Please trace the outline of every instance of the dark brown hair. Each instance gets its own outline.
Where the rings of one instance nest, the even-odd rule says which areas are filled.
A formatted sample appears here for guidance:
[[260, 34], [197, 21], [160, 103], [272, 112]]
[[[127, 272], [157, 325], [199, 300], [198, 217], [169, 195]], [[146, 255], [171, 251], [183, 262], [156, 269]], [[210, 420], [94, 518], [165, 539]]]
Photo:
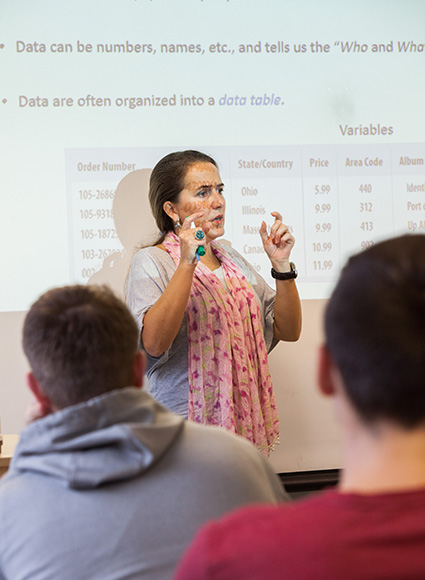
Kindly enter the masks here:
[[108, 391], [132, 385], [134, 358], [138, 350], [139, 331], [136, 322], [123, 302], [115, 296], [111, 290], [105, 286], [88, 286], [77, 285], [53, 289], [45, 293], [33, 304], [25, 319], [23, 333], [23, 347], [34, 375], [45, 393], [56, 407], [61, 408], [82, 402]]
[[425, 421], [425, 235], [406, 235], [376, 244], [364, 252], [350, 258], [329, 301], [325, 316], [325, 335], [329, 350], [342, 375], [347, 394], [359, 415], [366, 423], [381, 419], [391, 420], [406, 428], [414, 428]]
[[162, 158], [155, 166], [150, 177], [149, 198], [152, 214], [161, 233], [161, 238], [155, 243], [158, 244], [162, 242], [167, 232], [174, 230], [174, 224], [172, 220], [164, 211], [163, 206], [165, 202], [177, 203], [180, 194], [184, 187], [184, 182], [187, 171], [193, 165], [200, 162], [210, 163], [217, 167], [216, 161], [206, 154], [193, 150], [187, 150], [185, 151], [173, 152]]

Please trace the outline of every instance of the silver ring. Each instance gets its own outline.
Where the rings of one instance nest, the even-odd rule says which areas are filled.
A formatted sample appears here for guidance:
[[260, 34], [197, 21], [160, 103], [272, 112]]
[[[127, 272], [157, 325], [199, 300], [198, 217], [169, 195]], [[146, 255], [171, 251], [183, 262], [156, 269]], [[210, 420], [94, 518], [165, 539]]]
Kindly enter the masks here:
[[205, 238], [205, 234], [204, 233], [202, 230], [197, 230], [195, 234], [195, 238], [198, 240], [201, 240]]

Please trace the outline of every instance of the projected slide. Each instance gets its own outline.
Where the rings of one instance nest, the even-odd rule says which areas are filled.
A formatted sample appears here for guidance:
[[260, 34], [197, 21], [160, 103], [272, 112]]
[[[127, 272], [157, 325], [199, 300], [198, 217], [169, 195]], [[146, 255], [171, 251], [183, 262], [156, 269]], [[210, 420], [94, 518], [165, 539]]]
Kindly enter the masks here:
[[[261, 243], [258, 230], [263, 219], [271, 223], [270, 212], [279, 208], [297, 241], [293, 257], [300, 272], [299, 285], [304, 298], [326, 297], [339, 269], [350, 254], [367, 248], [378, 240], [405, 232], [425, 232], [425, 145], [382, 145], [259, 147], [210, 148], [208, 152], [223, 162], [220, 167], [226, 190], [230, 191], [231, 204], [226, 222], [226, 236], [255, 269], [268, 280], [270, 267]], [[149, 210], [148, 203], [143, 208], [140, 198], [147, 198], [148, 178], [133, 197], [122, 198], [117, 192], [115, 172], [129, 171], [136, 176], [144, 168], [152, 167], [152, 156], [160, 157], [153, 148], [136, 149], [74, 150], [67, 152], [67, 173], [71, 220], [70, 224], [72, 256], [71, 264], [72, 278], [81, 282], [92, 279], [101, 269], [110, 270], [110, 278], [122, 262], [124, 252], [132, 252], [134, 242], [127, 247], [120, 235], [142, 241]], [[130, 215], [136, 215], [134, 231], [130, 232]]]
[[121, 293], [133, 248], [154, 241], [156, 232], [146, 199], [150, 170], [162, 156], [176, 149], [197, 148], [217, 158], [224, 184], [227, 204], [226, 239], [272, 284], [258, 232], [262, 219], [271, 224], [270, 211], [280, 211], [297, 240], [292, 257], [299, 271], [299, 288], [302, 299], [327, 298], [347, 256], [383, 239], [404, 232], [425, 232], [425, 35], [425, 3], [420, 0], [366, 2], [257, 0], [127, 0], [56, 2], [48, 0], [3, 0], [0, 4], [0, 64], [2, 75], [0, 102], [1, 270], [0, 311], [24, 310], [47, 287], [75, 282], [108, 282]]

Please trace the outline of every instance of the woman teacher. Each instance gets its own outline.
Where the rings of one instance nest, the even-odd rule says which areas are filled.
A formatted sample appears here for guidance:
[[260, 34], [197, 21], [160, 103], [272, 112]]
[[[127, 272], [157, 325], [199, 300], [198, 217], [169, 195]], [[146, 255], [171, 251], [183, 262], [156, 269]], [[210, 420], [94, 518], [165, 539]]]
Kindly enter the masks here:
[[272, 274], [276, 279], [276, 293], [236, 250], [215, 241], [224, 234], [225, 210], [224, 188], [216, 163], [211, 157], [196, 151], [184, 151], [169, 154], [158, 162], [151, 174], [149, 194], [150, 205], [161, 235], [156, 245], [139, 250], [133, 258], [127, 282], [127, 302], [141, 328], [141, 343], [149, 359], [147, 373], [151, 394], [166, 407], [197, 422], [222, 426], [248, 439], [267, 455], [278, 438], [279, 426], [276, 402], [268, 366], [268, 354], [278, 340], [297, 341], [301, 330], [301, 309], [295, 282], [296, 272], [289, 259], [295, 241], [278, 212], [273, 212], [274, 221], [269, 233], [263, 220], [260, 229], [261, 240], [272, 265]]

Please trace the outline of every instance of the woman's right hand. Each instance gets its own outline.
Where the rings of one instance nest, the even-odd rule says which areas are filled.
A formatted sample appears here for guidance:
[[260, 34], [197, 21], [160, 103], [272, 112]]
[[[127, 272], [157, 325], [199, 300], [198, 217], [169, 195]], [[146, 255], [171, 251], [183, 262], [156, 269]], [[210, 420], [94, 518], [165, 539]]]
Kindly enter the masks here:
[[[199, 221], [203, 216], [205, 212], [204, 211], [200, 211], [187, 216], [184, 220], [177, 234], [179, 238], [180, 246], [180, 263], [196, 264], [197, 260], [196, 255], [196, 249], [200, 246], [206, 247], [206, 236], [211, 226], [206, 222], [199, 226]], [[197, 231], [201, 231], [205, 234], [203, 239], [199, 240], [195, 235]], [[192, 229], [192, 223], [198, 222], [198, 226]]]

